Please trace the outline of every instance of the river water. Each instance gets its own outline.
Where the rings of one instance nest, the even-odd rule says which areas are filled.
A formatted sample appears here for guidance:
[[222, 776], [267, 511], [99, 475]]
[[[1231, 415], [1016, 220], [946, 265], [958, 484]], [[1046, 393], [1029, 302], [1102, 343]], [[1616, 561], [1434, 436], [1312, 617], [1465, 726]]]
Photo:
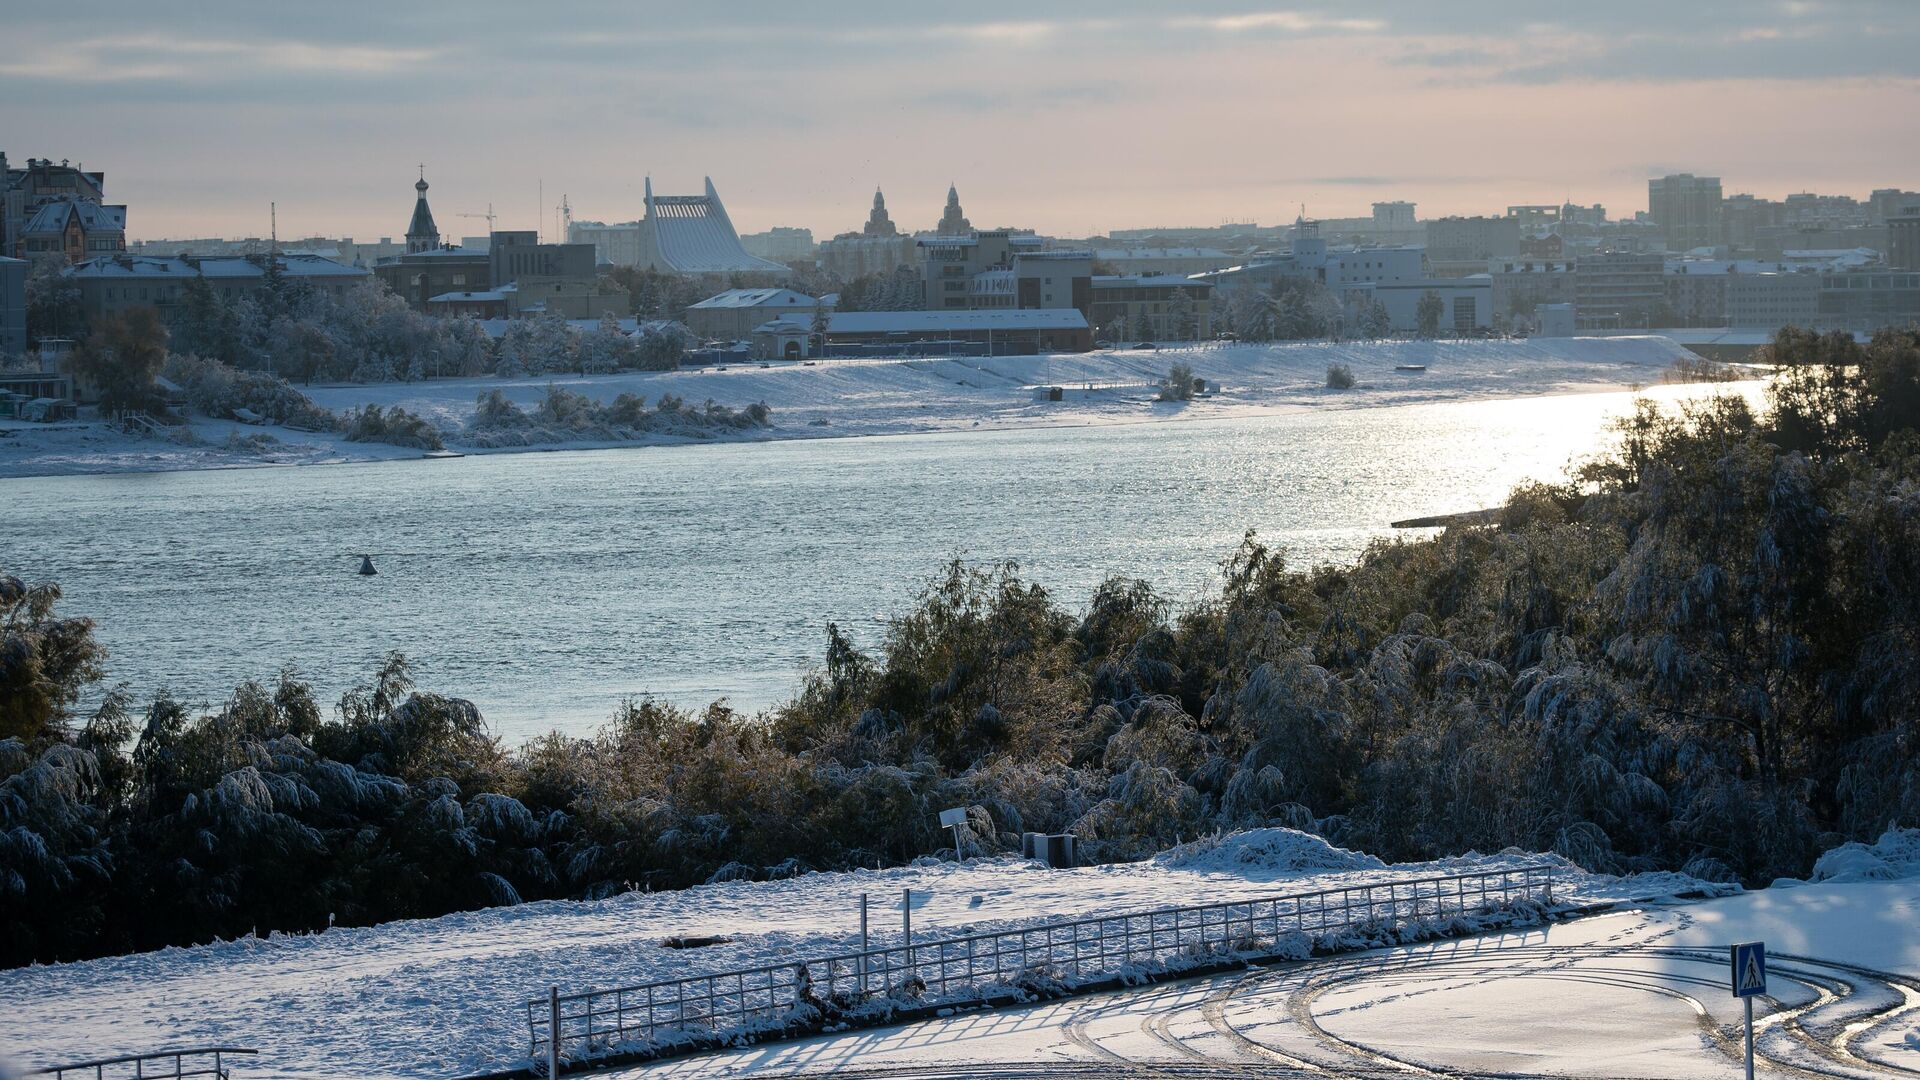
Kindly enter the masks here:
[[[822, 651], [825, 623], [835, 620], [867, 644], [947, 559], [1012, 560], [1076, 608], [1105, 575], [1144, 576], [1178, 602], [1202, 596], [1247, 528], [1286, 548], [1295, 564], [1351, 559], [1396, 519], [1496, 505], [1517, 481], [1563, 476], [1568, 461], [1601, 445], [1607, 421], [1631, 409], [1633, 394], [1603, 394], [1285, 413], [1214, 421], [491, 456], [310, 467], [0, 480], [0, 571], [63, 586], [62, 612], [92, 616], [110, 653], [109, 676], [144, 697], [163, 686], [196, 703], [221, 700], [238, 682], [296, 664], [329, 702], [397, 648], [411, 656], [424, 687], [473, 699], [509, 742], [555, 727], [581, 733], [604, 719], [622, 695], [648, 693], [689, 706], [722, 697], [750, 709], [784, 699]], [[374, 552], [378, 576], [358, 577], [358, 552]]]

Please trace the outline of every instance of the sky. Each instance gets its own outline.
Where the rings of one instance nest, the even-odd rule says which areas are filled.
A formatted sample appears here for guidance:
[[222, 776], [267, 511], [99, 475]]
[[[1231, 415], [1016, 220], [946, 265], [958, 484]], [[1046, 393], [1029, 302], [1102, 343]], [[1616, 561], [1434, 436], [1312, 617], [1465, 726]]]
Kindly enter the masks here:
[[1775, 197], [1806, 190], [1864, 196], [1875, 187], [1920, 188], [1920, 0], [1608, 0], [1585, 3], [1395, 0], [1300, 6], [1230, 0], [970, 3], [606, 2], [306, 3], [218, 0], [169, 3], [68, 0], [10, 11], [0, 55], [0, 146], [16, 165], [29, 156], [75, 160], [106, 173], [110, 201], [128, 203], [132, 239], [266, 235], [273, 202], [282, 237], [403, 235], [422, 163], [443, 235], [481, 235], [491, 205], [497, 228], [553, 228], [563, 196], [577, 220], [638, 218], [645, 176], [660, 194], [698, 193], [711, 175], [739, 231], [804, 225], [820, 240], [862, 224], [876, 185], [903, 229], [930, 228], [953, 182], [973, 223], [1084, 237], [1116, 228], [1255, 222], [1366, 215], [1373, 200], [1416, 200], [1421, 218], [1572, 199], [1623, 217], [1646, 208], [1646, 178], [1678, 170], [1721, 176], [1726, 190]]

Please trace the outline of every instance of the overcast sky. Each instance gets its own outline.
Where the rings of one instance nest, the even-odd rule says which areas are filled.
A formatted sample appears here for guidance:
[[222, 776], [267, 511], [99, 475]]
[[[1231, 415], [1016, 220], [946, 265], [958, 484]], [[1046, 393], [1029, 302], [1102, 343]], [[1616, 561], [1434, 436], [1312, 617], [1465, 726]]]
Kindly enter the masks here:
[[31, 155], [74, 159], [107, 172], [109, 196], [127, 203], [134, 238], [265, 235], [269, 201], [278, 201], [281, 235], [399, 236], [407, 227], [417, 163], [424, 162], [443, 234], [481, 234], [489, 202], [501, 228], [531, 228], [566, 195], [578, 220], [637, 218], [646, 174], [660, 193], [696, 193], [711, 174], [741, 232], [804, 225], [822, 239], [860, 224], [877, 184], [903, 229], [930, 227], [952, 180], [976, 226], [1019, 225], [1067, 236], [1135, 226], [1289, 221], [1303, 202], [1311, 216], [1363, 215], [1375, 199], [1417, 199], [1421, 216], [1497, 211], [1514, 202], [1602, 202], [1618, 217], [1646, 207], [1646, 177], [1679, 170], [1721, 175], [1730, 194], [1920, 188], [1920, 3], [1915, 0], [1594, 0], [1591, 4], [1462, 0], [1281, 6], [1238, 2], [908, 3], [628, 2], [304, 3], [202, 0], [187, 4], [60, 2], [10, 10], [0, 55], [0, 146], [16, 164]]

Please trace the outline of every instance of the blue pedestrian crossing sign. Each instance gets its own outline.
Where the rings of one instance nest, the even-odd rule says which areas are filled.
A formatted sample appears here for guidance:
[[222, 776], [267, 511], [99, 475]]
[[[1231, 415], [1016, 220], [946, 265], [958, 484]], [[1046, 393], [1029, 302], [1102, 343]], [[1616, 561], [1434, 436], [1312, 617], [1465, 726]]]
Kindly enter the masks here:
[[1745, 998], [1766, 993], [1766, 962], [1764, 942], [1750, 942], [1732, 945], [1731, 950], [1731, 986], [1734, 997]]

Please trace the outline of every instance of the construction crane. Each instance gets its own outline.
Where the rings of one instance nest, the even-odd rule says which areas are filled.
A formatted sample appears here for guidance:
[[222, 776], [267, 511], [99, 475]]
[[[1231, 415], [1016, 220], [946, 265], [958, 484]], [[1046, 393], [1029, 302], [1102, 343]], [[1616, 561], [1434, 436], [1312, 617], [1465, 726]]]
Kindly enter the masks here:
[[473, 213], [469, 212], [457, 213], [456, 216], [476, 218], [483, 218], [488, 221], [490, 235], [494, 230], [494, 224], [496, 217], [490, 202], [485, 213]]

